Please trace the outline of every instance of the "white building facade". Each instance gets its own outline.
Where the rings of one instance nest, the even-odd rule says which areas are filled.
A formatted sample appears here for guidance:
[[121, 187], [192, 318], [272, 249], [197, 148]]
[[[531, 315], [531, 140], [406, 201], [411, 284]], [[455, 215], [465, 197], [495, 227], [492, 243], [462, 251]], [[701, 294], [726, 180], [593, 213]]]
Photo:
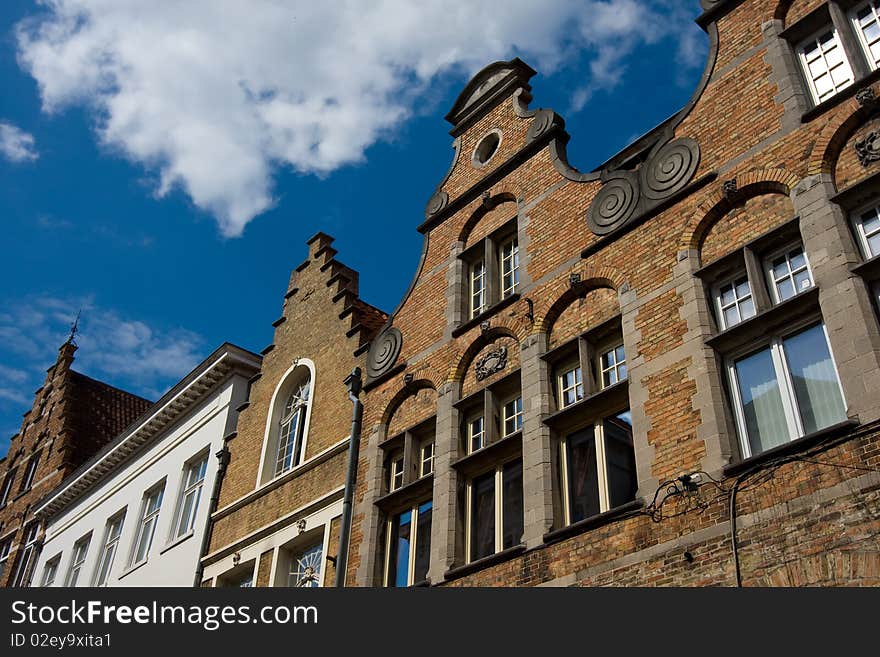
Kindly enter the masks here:
[[250, 378], [260, 371], [260, 356], [227, 343], [219, 348], [159, 400], [133, 424], [39, 503], [36, 513], [45, 525], [45, 537], [31, 584], [35, 586], [193, 586], [200, 579], [199, 558], [206, 542], [211, 506], [217, 495], [218, 477], [222, 477], [227, 441], [234, 436], [238, 410], [247, 399]]

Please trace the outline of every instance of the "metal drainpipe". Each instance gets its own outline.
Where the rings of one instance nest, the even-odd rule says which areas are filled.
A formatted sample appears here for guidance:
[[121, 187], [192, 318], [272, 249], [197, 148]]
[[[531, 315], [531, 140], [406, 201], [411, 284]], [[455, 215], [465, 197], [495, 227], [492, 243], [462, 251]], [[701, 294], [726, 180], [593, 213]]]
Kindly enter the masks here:
[[200, 587], [204, 569], [201, 559], [207, 552], [212, 534], [214, 523], [210, 516], [216, 511], [219, 500], [220, 490], [230, 459], [230, 452], [228, 448], [228, 442], [237, 434], [234, 432], [224, 438], [223, 442], [223, 446], [215, 455], [219, 462], [218, 469], [213, 488], [208, 511], [208, 520], [206, 530], [203, 539], [196, 571], [194, 583], [194, 587]]
[[344, 494], [339, 543], [336, 562], [335, 587], [344, 587], [350, 538], [353, 509], [353, 495], [356, 482], [363, 406], [358, 396], [362, 389], [361, 369], [356, 367], [344, 382], [348, 388], [349, 396], [353, 406], [348, 464]]

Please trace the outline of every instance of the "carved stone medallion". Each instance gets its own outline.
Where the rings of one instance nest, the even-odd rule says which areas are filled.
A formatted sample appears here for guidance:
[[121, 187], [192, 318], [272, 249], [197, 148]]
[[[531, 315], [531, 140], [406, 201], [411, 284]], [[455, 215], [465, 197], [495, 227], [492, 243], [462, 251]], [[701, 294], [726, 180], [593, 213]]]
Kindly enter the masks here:
[[493, 374], [503, 370], [507, 364], [507, 347], [502, 345], [496, 349], [488, 352], [478, 360], [475, 365], [476, 380], [481, 381]]

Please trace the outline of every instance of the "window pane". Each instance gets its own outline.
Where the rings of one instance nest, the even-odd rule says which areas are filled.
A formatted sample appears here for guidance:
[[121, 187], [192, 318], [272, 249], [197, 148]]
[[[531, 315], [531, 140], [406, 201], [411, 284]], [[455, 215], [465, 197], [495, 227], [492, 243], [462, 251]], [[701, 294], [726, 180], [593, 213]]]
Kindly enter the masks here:
[[637, 489], [637, 479], [632, 434], [631, 418], [628, 412], [605, 420], [603, 424], [609, 499], [610, 507], [613, 508], [634, 500]]
[[505, 465], [503, 469], [502, 497], [503, 503], [502, 515], [503, 519], [502, 530], [503, 550], [521, 544], [524, 528], [523, 503], [522, 463], [519, 459]]
[[412, 513], [408, 511], [395, 517], [392, 522], [390, 547], [391, 551], [389, 573], [391, 585], [399, 587], [408, 586], [408, 579]]
[[495, 550], [495, 475], [494, 471], [473, 479], [472, 485], [471, 530], [471, 553], [470, 557], [472, 561], [493, 554]]
[[569, 513], [571, 522], [576, 522], [600, 513], [594, 427], [590, 427], [568, 436], [566, 443], [566, 454], [569, 483]]
[[423, 581], [427, 578], [430, 559], [432, 508], [432, 502], [429, 501], [420, 505], [418, 510], [417, 539], [415, 553], [414, 576], [413, 584]]
[[736, 362], [735, 368], [745, 422], [748, 442], [753, 455], [787, 442], [790, 438], [789, 430], [786, 421], [779, 387], [769, 348]]
[[836, 374], [822, 326], [818, 325], [787, 339], [783, 343], [787, 362], [804, 430], [808, 434], [846, 419], [845, 409]]

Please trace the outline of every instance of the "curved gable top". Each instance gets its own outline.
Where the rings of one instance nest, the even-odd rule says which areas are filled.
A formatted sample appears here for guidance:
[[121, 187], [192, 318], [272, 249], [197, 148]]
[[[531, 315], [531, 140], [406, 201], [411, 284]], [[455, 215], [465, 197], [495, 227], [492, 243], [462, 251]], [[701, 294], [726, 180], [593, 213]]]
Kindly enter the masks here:
[[517, 57], [509, 61], [499, 61], [486, 66], [471, 79], [457, 98], [451, 109], [445, 118], [454, 126], [451, 135], [457, 136], [500, 102], [518, 89], [530, 90], [529, 81], [537, 72]]

